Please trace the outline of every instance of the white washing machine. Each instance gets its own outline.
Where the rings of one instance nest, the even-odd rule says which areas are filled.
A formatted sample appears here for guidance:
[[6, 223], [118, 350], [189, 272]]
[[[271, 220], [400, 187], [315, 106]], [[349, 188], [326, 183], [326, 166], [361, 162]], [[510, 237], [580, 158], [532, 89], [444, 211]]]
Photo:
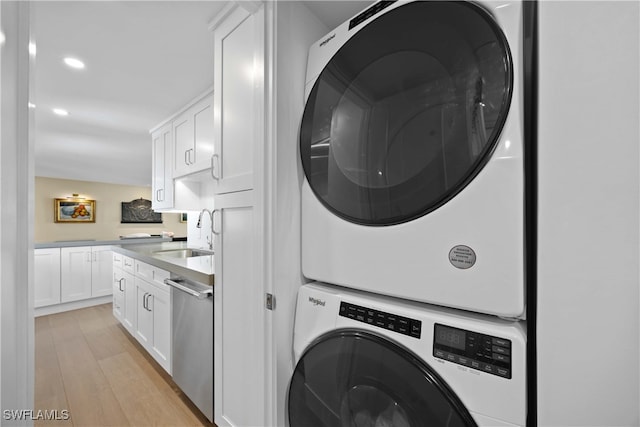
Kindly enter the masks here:
[[332, 31], [310, 48], [307, 72], [307, 99], [300, 130], [300, 157], [305, 176], [302, 188], [302, 270], [306, 278], [389, 295], [511, 318], [525, 317], [524, 232], [525, 174], [523, 148], [523, 6], [521, 1], [431, 1], [397, 2], [383, 1], [374, 5]]
[[352, 427], [483, 426], [524, 426], [526, 422], [526, 378], [524, 321], [509, 321], [490, 316], [471, 313], [314, 283], [301, 287], [298, 296], [294, 333], [294, 355], [296, 366], [288, 391], [288, 418], [290, 427], [325, 427], [348, 426]]

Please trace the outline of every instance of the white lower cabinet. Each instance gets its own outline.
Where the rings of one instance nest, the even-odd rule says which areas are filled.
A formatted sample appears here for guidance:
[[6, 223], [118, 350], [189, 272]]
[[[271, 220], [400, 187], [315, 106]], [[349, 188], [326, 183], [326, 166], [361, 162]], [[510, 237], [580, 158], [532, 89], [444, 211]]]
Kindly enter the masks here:
[[58, 304], [61, 302], [60, 291], [60, 248], [44, 248], [42, 249], [35, 249], [34, 254], [34, 308]]
[[113, 300], [112, 307], [114, 316], [123, 324], [125, 303], [123, 283], [122, 270], [114, 267], [113, 270]]
[[136, 309], [137, 313], [136, 317], [137, 321], [136, 332], [135, 336], [138, 340], [159, 364], [169, 373], [171, 373], [171, 326], [170, 293], [169, 289], [163, 290], [152, 284], [142, 279], [136, 277], [137, 301]]
[[123, 325], [127, 330], [166, 371], [171, 375], [171, 297], [169, 285], [164, 284], [164, 279], [169, 277], [169, 272], [117, 253], [113, 255], [114, 275], [113, 288], [114, 292], [113, 309], [114, 315]]
[[85, 246], [83, 247], [65, 247], [60, 249], [61, 303], [87, 299], [111, 294], [112, 290], [112, 259], [110, 246]]
[[114, 254], [113, 281], [113, 314], [131, 334], [135, 334], [136, 298], [136, 288], [133, 274], [118, 267], [122, 264], [122, 256], [118, 254]]
[[112, 281], [111, 281], [113, 265], [112, 257], [113, 253], [109, 246], [93, 246], [91, 249], [92, 258], [91, 269], [91, 296], [94, 297], [109, 295], [112, 293]]

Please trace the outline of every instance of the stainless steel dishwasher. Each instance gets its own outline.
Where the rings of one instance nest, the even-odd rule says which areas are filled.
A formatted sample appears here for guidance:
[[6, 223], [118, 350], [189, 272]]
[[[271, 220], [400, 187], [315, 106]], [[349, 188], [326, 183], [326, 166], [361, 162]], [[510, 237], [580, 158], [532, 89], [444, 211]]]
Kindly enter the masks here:
[[176, 277], [163, 281], [172, 288], [172, 372], [173, 380], [209, 420], [213, 423], [213, 287]]

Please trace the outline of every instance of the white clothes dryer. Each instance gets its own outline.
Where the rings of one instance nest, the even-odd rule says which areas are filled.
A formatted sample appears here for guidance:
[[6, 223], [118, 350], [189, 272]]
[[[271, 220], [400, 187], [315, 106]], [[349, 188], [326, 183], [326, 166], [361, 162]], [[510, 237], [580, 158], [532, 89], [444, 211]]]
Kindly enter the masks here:
[[317, 283], [301, 287], [298, 295], [293, 342], [296, 366], [288, 390], [288, 418], [290, 427], [381, 426], [409, 427], [428, 426], [524, 426], [526, 422], [526, 378], [524, 321], [508, 321], [499, 318], [371, 294]]
[[308, 56], [306, 102], [300, 130], [300, 155], [305, 177], [302, 187], [302, 270], [306, 278], [383, 294], [506, 317], [523, 318], [525, 313], [523, 99], [523, 4], [519, 1], [381, 1], [346, 22], [313, 45]]

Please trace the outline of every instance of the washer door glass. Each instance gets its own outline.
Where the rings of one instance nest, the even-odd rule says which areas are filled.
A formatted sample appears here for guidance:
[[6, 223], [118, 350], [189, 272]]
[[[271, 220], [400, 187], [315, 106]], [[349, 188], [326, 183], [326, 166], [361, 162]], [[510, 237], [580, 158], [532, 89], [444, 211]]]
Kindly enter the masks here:
[[387, 225], [406, 222], [426, 214], [447, 202], [469, 183], [488, 160], [497, 142], [509, 108], [512, 84], [512, 65], [510, 52], [504, 35], [491, 16], [479, 6], [465, 2], [436, 1], [426, 2], [419, 1], [397, 7], [369, 23], [343, 45], [320, 74], [309, 96], [302, 119], [300, 142], [302, 165], [313, 192], [328, 209], [348, 221], [368, 225]]
[[330, 335], [314, 343], [304, 354], [297, 365], [290, 385], [288, 406], [290, 426], [295, 427], [362, 427], [477, 426], [471, 416], [459, 399], [429, 366], [409, 352], [385, 339], [367, 332], [341, 331]]

